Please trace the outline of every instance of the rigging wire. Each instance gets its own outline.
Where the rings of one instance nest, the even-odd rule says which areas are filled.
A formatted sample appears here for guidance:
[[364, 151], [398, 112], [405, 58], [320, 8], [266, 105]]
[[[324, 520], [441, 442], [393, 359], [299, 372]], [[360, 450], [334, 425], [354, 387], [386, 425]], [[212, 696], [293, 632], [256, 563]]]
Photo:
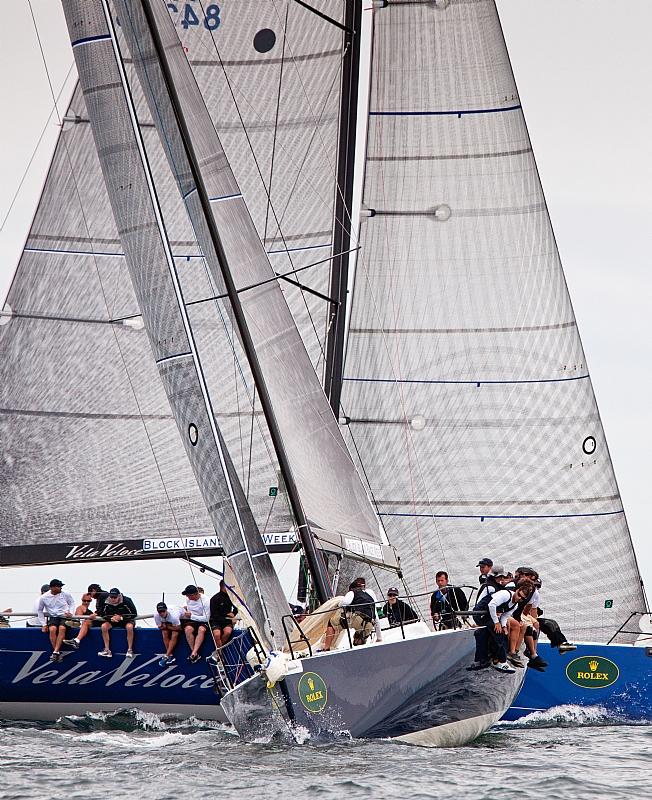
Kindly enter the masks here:
[[[31, 168], [33, 162], [38, 152], [44, 137], [48, 129], [52, 117], [56, 110], [58, 117], [57, 105], [66, 87], [69, 78], [74, 68], [74, 59], [68, 70], [42, 129], [25, 168], [5, 214], [0, 223], [0, 232], [3, 230]], [[59, 123], [60, 129], [63, 123]]]

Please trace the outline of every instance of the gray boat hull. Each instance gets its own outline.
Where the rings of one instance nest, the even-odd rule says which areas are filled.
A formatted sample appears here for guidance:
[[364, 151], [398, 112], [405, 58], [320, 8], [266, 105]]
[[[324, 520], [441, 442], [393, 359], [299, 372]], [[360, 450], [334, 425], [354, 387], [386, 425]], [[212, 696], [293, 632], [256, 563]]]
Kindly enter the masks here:
[[264, 675], [255, 675], [237, 686], [222, 698], [222, 706], [229, 720], [244, 739], [254, 741], [276, 736], [298, 738], [305, 730], [313, 737], [349, 735], [355, 738], [396, 738], [412, 743], [433, 746], [454, 746], [470, 741], [487, 729], [507, 711], [523, 682], [524, 670], [506, 675], [490, 668], [475, 672], [466, 670], [473, 662], [475, 643], [472, 629], [426, 634], [419, 637], [315, 655], [290, 662], [291, 672], [272, 688], [268, 688]]

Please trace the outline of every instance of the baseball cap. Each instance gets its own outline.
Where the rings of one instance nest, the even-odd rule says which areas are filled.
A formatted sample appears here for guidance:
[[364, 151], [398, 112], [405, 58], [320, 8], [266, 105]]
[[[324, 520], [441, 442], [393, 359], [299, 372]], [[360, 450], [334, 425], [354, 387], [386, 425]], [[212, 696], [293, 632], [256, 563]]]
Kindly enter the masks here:
[[165, 602], [158, 602], [156, 606], [156, 610], [159, 611], [164, 611], [168, 608]]
[[52, 579], [49, 583], [49, 587], [55, 587], [55, 586], [59, 587], [63, 587], [65, 585], [61, 580], [54, 578], [56, 579]]
[[390, 596], [394, 596], [398, 597], [399, 596], [399, 592], [398, 588], [394, 587], [390, 587], [387, 591], [387, 595]]
[[491, 571], [491, 575], [495, 577], [506, 577], [509, 573], [503, 566], [498, 564], [494, 564]]
[[488, 558], [482, 558], [480, 560], [476, 566], [478, 567], [483, 566], [488, 566], [493, 567], [493, 563], [492, 559]]
[[197, 593], [199, 591], [196, 585], [187, 585], [183, 591], [182, 592], [183, 596], [191, 595]]
[[114, 587], [110, 589], [108, 594], [112, 597], [116, 597], [120, 595], [121, 593], [119, 589], [115, 587]]
[[301, 605], [289, 604], [290, 609], [292, 614], [295, 615], [301, 615], [305, 613], [305, 610]]

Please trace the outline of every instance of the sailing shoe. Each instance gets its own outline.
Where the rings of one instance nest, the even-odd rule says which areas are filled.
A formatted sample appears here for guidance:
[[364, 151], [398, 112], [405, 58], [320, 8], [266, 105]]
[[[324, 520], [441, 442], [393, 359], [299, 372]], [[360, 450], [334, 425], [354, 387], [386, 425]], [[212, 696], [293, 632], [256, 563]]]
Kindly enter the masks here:
[[52, 662], [57, 663], [61, 661], [62, 661], [62, 654], [59, 652], [54, 651], [51, 655], [49, 660]]
[[524, 662], [518, 653], [508, 653], [507, 658], [511, 664], [519, 668], [524, 668], [525, 664]]
[[573, 644], [568, 642], [563, 642], [565, 643], [560, 644], [558, 648], [560, 654], [576, 650], [577, 646]]
[[78, 650], [80, 645], [80, 641], [79, 643], [76, 639], [67, 639], [63, 641], [63, 645], [69, 647], [73, 648], [74, 650]]
[[111, 658], [112, 657], [112, 653], [109, 648], [104, 648], [104, 649], [98, 652], [98, 656], [107, 658]]
[[493, 668], [498, 671], [505, 674], [513, 674], [517, 671], [506, 663], [499, 663], [501, 662], [492, 664]]
[[468, 671], [478, 671], [490, 667], [491, 665], [489, 661], [483, 661], [479, 662], [475, 662], [465, 669]]
[[219, 655], [217, 650], [216, 650], [209, 656], [206, 659], [210, 664], [217, 665], [218, 661]]
[[540, 656], [536, 655], [535, 657], [530, 659], [528, 663], [528, 667], [540, 668], [544, 668], [548, 666], [548, 662], [544, 661]]
[[198, 654], [190, 654], [192, 655], [188, 656], [188, 660], [192, 663], [196, 663], [200, 661], [202, 657]]
[[132, 658], [134, 657], [134, 653], [132, 649], [128, 649], [126, 653], [126, 658]]

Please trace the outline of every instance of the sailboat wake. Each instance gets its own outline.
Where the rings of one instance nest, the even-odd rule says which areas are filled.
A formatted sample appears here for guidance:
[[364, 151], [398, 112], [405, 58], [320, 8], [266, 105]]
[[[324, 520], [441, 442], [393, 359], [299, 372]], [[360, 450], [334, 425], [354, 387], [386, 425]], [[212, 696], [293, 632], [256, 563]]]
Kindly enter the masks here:
[[583, 706], [571, 704], [563, 704], [541, 711], [535, 711], [515, 721], [503, 721], [493, 727], [500, 730], [511, 729], [551, 728], [562, 727], [570, 728], [575, 727], [593, 727], [623, 725], [649, 725], [649, 722], [630, 718], [622, 712], [599, 705], [591, 706]]

